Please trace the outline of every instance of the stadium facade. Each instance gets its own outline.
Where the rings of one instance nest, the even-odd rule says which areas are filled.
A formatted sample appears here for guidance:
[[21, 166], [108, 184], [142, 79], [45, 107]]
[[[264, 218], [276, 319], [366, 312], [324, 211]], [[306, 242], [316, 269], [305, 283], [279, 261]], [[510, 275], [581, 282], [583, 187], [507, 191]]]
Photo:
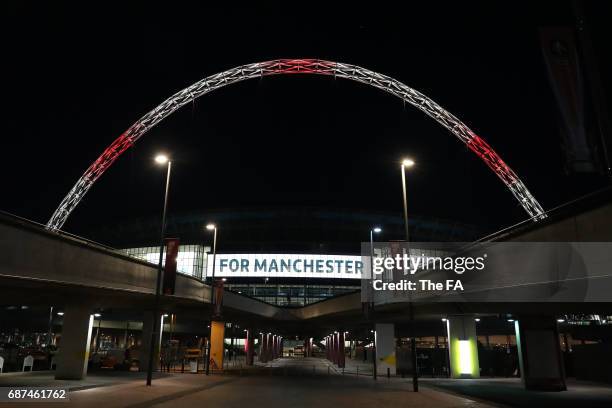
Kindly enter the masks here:
[[[401, 215], [383, 213], [342, 210], [303, 209], [271, 209], [229, 210], [175, 215], [169, 218], [167, 236], [179, 239], [180, 243], [177, 259], [177, 272], [189, 275], [199, 279], [209, 279], [213, 276], [226, 279], [225, 288], [275, 305], [297, 307], [359, 290], [361, 273], [363, 266], [360, 254], [361, 242], [369, 239], [370, 228], [377, 226], [384, 230], [376, 239], [400, 241], [403, 236], [403, 220]], [[120, 248], [122, 253], [157, 264], [159, 256], [159, 245], [157, 241], [160, 220], [143, 218], [108, 227], [92, 232], [96, 240]], [[471, 241], [483, 235], [482, 231], [468, 225], [432, 218], [413, 216], [409, 219], [412, 240], [421, 242], [434, 241]], [[219, 235], [214, 269], [212, 257], [212, 234], [203, 227], [210, 222], [217, 224]]]

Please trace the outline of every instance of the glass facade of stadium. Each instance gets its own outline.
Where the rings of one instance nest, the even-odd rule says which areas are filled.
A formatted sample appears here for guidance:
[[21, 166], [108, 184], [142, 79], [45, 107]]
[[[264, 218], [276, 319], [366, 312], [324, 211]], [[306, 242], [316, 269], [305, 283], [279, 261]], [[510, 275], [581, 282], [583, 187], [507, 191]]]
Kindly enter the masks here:
[[[336, 279], [292, 277], [288, 276], [275, 276], [271, 273], [266, 276], [227, 278], [225, 285], [226, 289], [275, 305], [297, 307], [328, 299], [332, 297], [360, 290], [360, 281], [358, 277], [351, 279]], [[211, 277], [212, 272], [210, 267], [212, 255], [210, 247], [201, 245], [180, 245], [177, 260], [177, 272], [203, 280]], [[159, 247], [148, 246], [135, 248], [121, 249], [121, 253], [146, 261], [153, 264], [157, 264], [159, 259]], [[218, 267], [215, 277], [227, 277], [221, 274]], [[226, 254], [217, 254], [217, 257], [229, 256]], [[164, 254], [163, 262], [165, 266], [165, 254]], [[320, 255], [324, 258], [329, 255]], [[359, 255], [353, 258], [359, 259]]]

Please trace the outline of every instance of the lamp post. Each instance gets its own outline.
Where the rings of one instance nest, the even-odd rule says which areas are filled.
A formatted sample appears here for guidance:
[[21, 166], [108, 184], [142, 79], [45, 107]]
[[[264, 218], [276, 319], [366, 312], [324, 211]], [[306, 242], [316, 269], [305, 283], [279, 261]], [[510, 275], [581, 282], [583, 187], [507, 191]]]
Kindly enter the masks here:
[[370, 266], [371, 278], [373, 281], [374, 273], [373, 265], [374, 251], [374, 236], [375, 232], [377, 234], [382, 232], [382, 229], [379, 227], [375, 227], [371, 229], [370, 230]]
[[156, 341], [159, 337], [158, 330], [161, 330], [159, 316], [160, 297], [163, 268], [163, 264], [164, 242], [166, 226], [166, 219], [171, 170], [172, 163], [167, 156], [163, 154], [160, 154], [155, 157], [155, 162], [161, 165], [167, 164], [167, 171], [162, 219], [160, 242], [160, 250], [158, 266], [156, 283], [155, 300], [152, 320], [152, 331], [150, 341], [150, 346], [147, 373], [146, 385], [149, 386], [151, 385], [154, 362]]
[[[214, 300], [214, 281], [216, 258], [216, 250], [217, 232], [217, 228], [215, 224], [210, 223], [205, 226], [208, 231], [213, 231], [213, 253], [211, 281], [211, 306], [212, 304], [211, 318], [214, 313], [214, 307], [215, 309]], [[209, 329], [207, 347], [206, 353], [205, 372], [206, 375], [209, 375], [210, 369], [210, 357], [211, 345], [212, 323], [212, 317], [211, 319]]]
[[215, 263], [216, 253], [217, 229], [216, 225], [211, 223], [206, 225], [206, 229], [210, 231], [213, 231], [213, 260], [211, 280], [214, 282], [215, 271], [215, 267], [216, 261]]
[[[409, 242], [409, 228], [407, 206], [406, 170], [408, 168], [412, 168], [416, 163], [408, 157], [401, 162], [402, 185], [403, 197], [403, 213], [405, 232], [405, 239], [407, 246]], [[411, 349], [413, 368], [413, 391], [418, 393], [418, 372], [416, 348], [416, 340], [414, 334], [414, 314], [412, 302], [410, 300], [409, 307], [410, 320], [413, 332], [411, 338]], [[410, 250], [408, 246], [408, 256], [410, 256]]]
[[[370, 262], [371, 278], [373, 283], [374, 275], [373, 263], [374, 253], [374, 234], [382, 233], [382, 229], [379, 227], [375, 227], [370, 230]], [[376, 342], [374, 337], [373, 345], [372, 349], [373, 365], [373, 379], [376, 380], [377, 378], [377, 373], [376, 350]], [[370, 288], [372, 295], [371, 303], [373, 304], [374, 300], [374, 295]]]
[[[374, 255], [374, 234], [377, 234], [383, 231], [380, 227], [375, 227], [370, 229], [370, 267], [371, 279], [373, 283], [374, 275], [373, 261]], [[372, 298], [371, 300], [373, 304], [373, 291], [372, 293]]]

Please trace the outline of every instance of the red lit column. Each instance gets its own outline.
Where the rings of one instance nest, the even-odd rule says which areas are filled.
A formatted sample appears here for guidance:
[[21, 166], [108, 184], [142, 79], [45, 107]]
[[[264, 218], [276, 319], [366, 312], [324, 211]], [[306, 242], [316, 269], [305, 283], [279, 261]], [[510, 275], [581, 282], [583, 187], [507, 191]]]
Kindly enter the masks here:
[[339, 361], [339, 333], [334, 333], [334, 364], [338, 365]]
[[339, 368], [344, 368], [345, 366], [345, 348], [344, 350], [345, 341], [344, 332], [340, 332], [338, 335], [338, 363], [337, 363]]
[[252, 329], [248, 329], [247, 332], [247, 336], [245, 342], [245, 343], [246, 365], [251, 366], [253, 365], [254, 340], [252, 332]]

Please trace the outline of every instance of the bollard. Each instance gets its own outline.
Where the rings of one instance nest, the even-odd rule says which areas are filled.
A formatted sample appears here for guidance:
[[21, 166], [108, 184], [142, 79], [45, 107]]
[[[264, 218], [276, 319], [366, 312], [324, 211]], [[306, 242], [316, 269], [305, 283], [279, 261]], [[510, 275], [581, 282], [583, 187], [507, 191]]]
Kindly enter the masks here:
[[389, 381], [390, 379], [390, 369], [391, 368], [387, 367], [387, 377]]

